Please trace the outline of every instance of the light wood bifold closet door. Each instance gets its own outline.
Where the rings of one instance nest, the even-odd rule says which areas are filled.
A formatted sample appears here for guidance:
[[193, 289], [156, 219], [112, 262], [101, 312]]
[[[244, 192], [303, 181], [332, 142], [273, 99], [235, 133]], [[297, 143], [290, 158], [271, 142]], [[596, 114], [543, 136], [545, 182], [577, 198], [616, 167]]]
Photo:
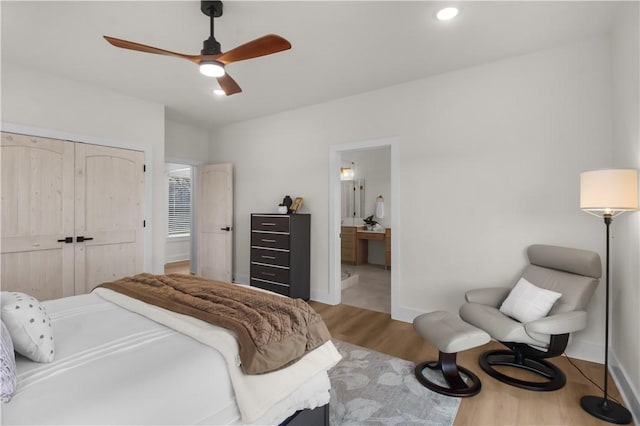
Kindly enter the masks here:
[[144, 156], [142, 152], [14, 134], [3, 133], [1, 141], [2, 172], [1, 285], [3, 291], [21, 291], [42, 300], [87, 293], [100, 283], [143, 271], [144, 244], [143, 240]]

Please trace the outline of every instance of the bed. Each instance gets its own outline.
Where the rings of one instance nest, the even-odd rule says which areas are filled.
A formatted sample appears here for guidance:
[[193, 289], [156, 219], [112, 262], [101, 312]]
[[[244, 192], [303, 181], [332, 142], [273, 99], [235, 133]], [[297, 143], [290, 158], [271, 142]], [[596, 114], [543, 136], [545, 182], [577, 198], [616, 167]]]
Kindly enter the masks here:
[[[329, 381], [327, 372], [341, 357], [329, 339], [289, 365], [261, 374], [245, 374], [239, 354], [237, 333], [201, 320], [147, 303], [107, 288], [97, 288], [90, 294], [70, 297], [40, 303], [49, 316], [55, 342], [55, 357], [51, 363], [35, 362], [20, 355], [16, 355], [17, 388], [10, 402], [2, 403], [2, 424], [269, 424], [328, 424]], [[3, 320], [5, 324], [5, 304], [3, 299]]]

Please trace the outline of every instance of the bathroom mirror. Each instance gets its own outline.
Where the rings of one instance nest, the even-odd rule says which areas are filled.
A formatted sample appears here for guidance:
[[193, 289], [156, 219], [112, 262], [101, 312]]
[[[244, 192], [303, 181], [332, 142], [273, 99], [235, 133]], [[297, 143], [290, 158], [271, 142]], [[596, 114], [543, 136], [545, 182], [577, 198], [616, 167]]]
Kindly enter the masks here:
[[365, 182], [362, 178], [361, 179], [349, 180], [341, 180], [341, 207], [343, 223], [347, 226], [346, 219], [362, 219], [364, 212]]

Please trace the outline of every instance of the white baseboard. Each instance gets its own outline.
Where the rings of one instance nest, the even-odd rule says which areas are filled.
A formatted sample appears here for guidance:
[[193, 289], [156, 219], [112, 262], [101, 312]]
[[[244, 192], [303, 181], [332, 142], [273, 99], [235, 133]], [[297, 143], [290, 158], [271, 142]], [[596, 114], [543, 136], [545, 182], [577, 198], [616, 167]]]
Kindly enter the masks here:
[[249, 285], [250, 285], [250, 276], [248, 275], [241, 274], [237, 274], [233, 277], [232, 282], [240, 284]]
[[332, 299], [327, 291], [319, 291], [312, 289], [311, 288], [310, 295], [310, 300], [316, 301], [322, 303], [330, 305], [335, 305], [339, 303]]
[[166, 263], [171, 263], [184, 261], [188, 261], [190, 260], [189, 253], [184, 253], [186, 254], [177, 254], [166, 256], [165, 264]]
[[628, 374], [620, 364], [615, 355], [612, 351], [610, 351], [609, 358], [609, 370], [614, 380], [618, 390], [620, 391], [625, 406], [631, 413], [633, 417], [633, 421], [636, 425], [640, 425], [640, 398], [637, 392], [635, 392], [628, 378]]
[[412, 308], [404, 306], [392, 306], [392, 314], [391, 312], [392, 319], [405, 322], [412, 323], [415, 317], [416, 317], [426, 312]]

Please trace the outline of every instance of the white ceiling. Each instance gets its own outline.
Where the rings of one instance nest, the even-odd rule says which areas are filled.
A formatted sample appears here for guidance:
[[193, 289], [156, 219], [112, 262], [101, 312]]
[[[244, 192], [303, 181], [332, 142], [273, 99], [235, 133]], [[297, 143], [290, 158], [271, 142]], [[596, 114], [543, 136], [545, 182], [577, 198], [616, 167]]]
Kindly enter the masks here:
[[[215, 97], [210, 91], [217, 86], [216, 80], [202, 76], [194, 64], [180, 59], [113, 48], [101, 36], [108, 35], [183, 53], [198, 54], [209, 31], [209, 18], [201, 13], [199, 1], [113, 1], [109, 2], [79, 1], [60, 2], [2, 1], [0, 5], [2, 18], [2, 61], [23, 65], [166, 105], [167, 117], [210, 127], [283, 111], [394, 85], [428, 76], [546, 48], [610, 30], [618, 3], [609, 1], [504, 2], [358, 1], [225, 1], [223, 16], [215, 21], [215, 35], [224, 51], [266, 34], [277, 33], [292, 42], [292, 50], [229, 65], [227, 70], [243, 89], [243, 93], [227, 97]], [[434, 19], [435, 10], [452, 2], [460, 6], [461, 14], [453, 21], [441, 22]]]

